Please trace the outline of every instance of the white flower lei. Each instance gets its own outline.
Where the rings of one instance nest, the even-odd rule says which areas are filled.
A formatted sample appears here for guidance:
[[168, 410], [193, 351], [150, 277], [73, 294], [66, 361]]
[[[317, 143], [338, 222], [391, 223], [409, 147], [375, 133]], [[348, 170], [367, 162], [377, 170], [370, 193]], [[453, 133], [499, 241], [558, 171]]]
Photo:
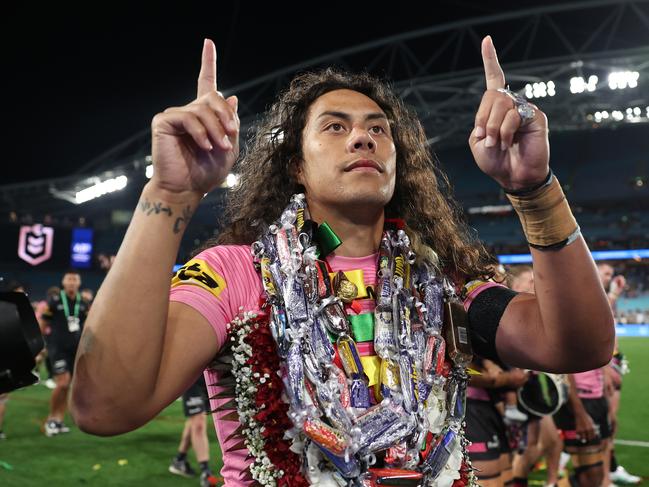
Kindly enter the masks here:
[[230, 339], [233, 343], [232, 348], [232, 371], [236, 380], [235, 395], [240, 422], [244, 427], [242, 431], [244, 438], [244, 442], [250, 454], [254, 459], [253, 464], [249, 467], [253, 479], [265, 486], [276, 486], [276, 479], [284, 474], [281, 470], [277, 471], [264, 450], [265, 441], [263, 436], [264, 426], [255, 419], [255, 415], [259, 411], [256, 405], [255, 396], [257, 389], [256, 379], [261, 381], [268, 377], [254, 377], [261, 375], [257, 373], [253, 374], [251, 368], [246, 364], [252, 356], [252, 347], [244, 341], [253, 326], [258, 327], [259, 323], [251, 323], [258, 316], [254, 313], [246, 312], [242, 317], [238, 316], [227, 326], [230, 332]]

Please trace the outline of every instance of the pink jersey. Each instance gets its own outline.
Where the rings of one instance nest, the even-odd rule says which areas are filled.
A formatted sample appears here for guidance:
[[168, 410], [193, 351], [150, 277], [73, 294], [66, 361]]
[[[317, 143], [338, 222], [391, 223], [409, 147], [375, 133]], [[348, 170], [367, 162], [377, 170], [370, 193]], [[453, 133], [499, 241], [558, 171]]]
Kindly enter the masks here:
[[[260, 279], [254, 267], [249, 245], [225, 245], [210, 248], [202, 252], [184, 266], [184, 274], [180, 279], [174, 278], [170, 295], [171, 301], [181, 302], [192, 307], [202, 314], [214, 329], [219, 347], [223, 344], [226, 338], [226, 325], [234, 319], [241, 309], [248, 311], [258, 311], [263, 289]], [[218, 439], [223, 453], [223, 466], [221, 473], [227, 486], [245, 486], [253, 483], [241, 479], [252, 459], [246, 460], [247, 450], [229, 450], [240, 441], [241, 437], [230, 437], [239, 425], [239, 421], [229, 421], [221, 418], [228, 415], [227, 411], [212, 414]], [[333, 272], [359, 269], [363, 271], [363, 279], [365, 286], [375, 287], [376, 283], [376, 269], [378, 253], [366, 257], [354, 258], [331, 255], [327, 260]], [[218, 376], [206, 369], [205, 378], [210, 397], [219, 393], [222, 389], [214, 385], [218, 380]], [[360, 313], [374, 312], [374, 300], [367, 298], [360, 301]], [[212, 410], [227, 402], [229, 398], [211, 399]], [[348, 314], [356, 314], [349, 307]]]
[[602, 367], [594, 370], [578, 373], [573, 375], [576, 384], [578, 396], [585, 399], [594, 399], [603, 397], [604, 389], [603, 383], [604, 381], [604, 372]]
[[[220, 348], [226, 339], [226, 326], [242, 310], [259, 311], [259, 300], [263, 293], [261, 281], [254, 267], [249, 245], [223, 245], [207, 249], [188, 262], [173, 278], [170, 296], [171, 300], [189, 305], [201, 313], [214, 329], [217, 343]], [[223, 452], [223, 466], [221, 473], [227, 486], [245, 486], [253, 484], [243, 478], [252, 459], [246, 460], [247, 449], [231, 449], [241, 442], [241, 438], [233, 434], [240, 424], [237, 420], [223, 419], [229, 413], [225, 411], [212, 413], [217, 436]], [[332, 255], [326, 259], [334, 272], [360, 270], [365, 287], [375, 287], [378, 254], [355, 258]], [[219, 380], [218, 374], [205, 370], [205, 378], [210, 398], [223, 390], [214, 384]], [[374, 311], [375, 303], [367, 289], [367, 298], [358, 300], [360, 307], [356, 309], [362, 314]], [[372, 345], [359, 344], [359, 353], [369, 358], [374, 353]], [[230, 398], [211, 399], [212, 411], [227, 402]], [[471, 299], [491, 285], [483, 282], [484, 286], [477, 285], [471, 295]], [[345, 306], [349, 315], [357, 314], [350, 307]], [[368, 374], [371, 384], [378, 379]]]

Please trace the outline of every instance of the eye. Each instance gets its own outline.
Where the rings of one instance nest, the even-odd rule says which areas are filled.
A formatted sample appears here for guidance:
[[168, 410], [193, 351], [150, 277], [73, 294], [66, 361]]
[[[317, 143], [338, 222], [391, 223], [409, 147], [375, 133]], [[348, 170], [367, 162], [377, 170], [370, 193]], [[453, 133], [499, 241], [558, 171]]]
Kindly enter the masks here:
[[327, 130], [331, 130], [335, 132], [340, 132], [344, 130], [344, 126], [341, 124], [336, 122], [331, 124], [327, 127]]
[[374, 126], [370, 129], [373, 134], [381, 134], [386, 132], [385, 128], [379, 125], [375, 126]]

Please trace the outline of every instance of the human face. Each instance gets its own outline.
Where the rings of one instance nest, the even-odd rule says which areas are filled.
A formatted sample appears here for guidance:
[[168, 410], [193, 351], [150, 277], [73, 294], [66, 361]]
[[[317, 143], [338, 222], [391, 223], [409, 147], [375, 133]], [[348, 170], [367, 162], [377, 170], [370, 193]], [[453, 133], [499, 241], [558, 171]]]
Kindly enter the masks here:
[[79, 274], [71, 273], [66, 273], [63, 278], [62, 284], [64, 291], [68, 294], [76, 294], [80, 287], [81, 283], [81, 279]]
[[534, 284], [534, 276], [532, 271], [525, 271], [512, 280], [512, 290], [518, 292], [535, 293]]
[[611, 281], [614, 274], [614, 270], [613, 267], [607, 264], [601, 264], [597, 266], [601, 282], [604, 288], [607, 289]]
[[396, 150], [390, 126], [386, 116], [377, 103], [365, 95], [352, 90], [342, 89], [326, 93], [315, 100], [309, 110], [303, 134], [302, 152], [303, 156], [297, 175], [298, 180], [305, 188], [309, 205], [316, 204], [322, 207], [342, 207], [383, 208], [391, 199], [394, 191], [396, 167]]

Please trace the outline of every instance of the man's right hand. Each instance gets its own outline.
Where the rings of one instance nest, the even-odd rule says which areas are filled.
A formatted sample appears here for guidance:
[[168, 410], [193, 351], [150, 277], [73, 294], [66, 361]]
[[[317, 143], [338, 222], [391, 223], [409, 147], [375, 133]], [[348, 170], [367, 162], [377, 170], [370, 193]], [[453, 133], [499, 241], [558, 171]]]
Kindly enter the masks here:
[[597, 438], [597, 434], [594, 422], [589, 414], [584, 410], [580, 411], [575, 411], [576, 436], [581, 442], [586, 443], [591, 441]]
[[234, 95], [226, 99], [217, 91], [216, 76], [216, 51], [213, 41], [206, 39], [203, 46], [201, 68], [198, 79], [197, 99], [186, 106], [169, 108], [154, 117], [152, 123], [152, 155], [154, 172], [151, 183], [156, 187], [172, 194], [196, 196], [200, 199], [206, 193], [218, 186], [225, 180], [239, 153], [239, 131], [240, 123], [237, 113], [237, 99]]

